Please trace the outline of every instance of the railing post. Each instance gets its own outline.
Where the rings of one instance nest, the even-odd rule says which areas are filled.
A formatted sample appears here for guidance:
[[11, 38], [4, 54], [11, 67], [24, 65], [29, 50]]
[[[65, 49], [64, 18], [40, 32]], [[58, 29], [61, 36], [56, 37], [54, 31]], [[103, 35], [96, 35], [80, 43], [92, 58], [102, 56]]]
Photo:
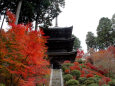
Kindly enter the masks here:
[[52, 82], [53, 72], [53, 64], [51, 64], [51, 69], [50, 80], [49, 86], [52, 86]]

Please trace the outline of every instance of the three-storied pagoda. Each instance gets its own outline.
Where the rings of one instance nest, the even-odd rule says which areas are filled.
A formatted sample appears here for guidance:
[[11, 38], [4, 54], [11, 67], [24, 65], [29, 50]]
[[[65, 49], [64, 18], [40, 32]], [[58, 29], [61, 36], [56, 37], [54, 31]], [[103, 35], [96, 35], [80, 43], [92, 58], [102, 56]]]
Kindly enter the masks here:
[[48, 53], [47, 51], [48, 57], [49, 59], [51, 64], [53, 64], [53, 68], [60, 68], [61, 63], [62, 63], [66, 60], [70, 60], [72, 62], [74, 61], [76, 56], [77, 52], [73, 50], [74, 39], [76, 39], [72, 37], [72, 32], [73, 26], [71, 27], [65, 27], [63, 28], [59, 27], [47, 28], [43, 28], [43, 30], [45, 34], [45, 36], [49, 36], [49, 37], [48, 41], [46, 45], [48, 46]]

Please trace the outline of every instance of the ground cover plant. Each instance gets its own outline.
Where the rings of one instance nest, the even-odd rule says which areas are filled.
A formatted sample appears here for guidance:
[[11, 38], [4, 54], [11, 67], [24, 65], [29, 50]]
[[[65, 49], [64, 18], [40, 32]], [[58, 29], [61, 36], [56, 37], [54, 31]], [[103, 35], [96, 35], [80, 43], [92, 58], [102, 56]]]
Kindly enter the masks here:
[[69, 61], [65, 61], [62, 65], [63, 74], [64, 84], [66, 86], [115, 86], [114, 84], [115, 81], [113, 77], [108, 76], [108, 71], [109, 73], [108, 69], [104, 70], [99, 68], [100, 67], [93, 64], [92, 65], [89, 61], [85, 60], [85, 61], [81, 59], [82, 58], [80, 54], [80, 51], [79, 54], [78, 54], [80, 58], [78, 58], [76, 56], [76, 61], [72, 63]]
[[49, 76], [50, 71], [48, 67], [49, 66], [49, 62], [45, 59], [47, 56], [46, 54], [47, 48], [45, 45], [47, 37], [41, 36], [44, 34], [43, 31], [39, 30], [40, 31], [33, 31], [31, 28], [31, 24], [23, 25], [25, 24], [20, 24], [16, 25], [15, 23], [16, 17], [15, 19], [15, 15], [8, 11], [7, 10], [8, 22], [10, 28], [8, 31], [4, 31], [1, 27], [0, 34], [0, 82], [2, 86], [41, 86], [44, 84], [46, 85], [44, 86], [48, 86]]

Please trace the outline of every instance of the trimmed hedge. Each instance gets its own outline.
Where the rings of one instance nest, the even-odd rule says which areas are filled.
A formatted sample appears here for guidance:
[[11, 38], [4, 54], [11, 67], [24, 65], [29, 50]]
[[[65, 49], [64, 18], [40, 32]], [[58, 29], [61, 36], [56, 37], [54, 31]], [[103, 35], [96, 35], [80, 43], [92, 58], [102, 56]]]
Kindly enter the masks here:
[[66, 82], [66, 86], [79, 86], [79, 82], [76, 80], [72, 79]]
[[115, 80], [113, 80], [108, 83], [110, 86], [115, 86]]
[[82, 73], [78, 70], [73, 70], [72, 72], [71, 70], [71, 75], [76, 76], [76, 79], [80, 79], [79, 78], [81, 74]]
[[64, 74], [64, 80], [65, 82], [68, 81], [74, 77], [70, 74], [66, 74], [65, 76]]

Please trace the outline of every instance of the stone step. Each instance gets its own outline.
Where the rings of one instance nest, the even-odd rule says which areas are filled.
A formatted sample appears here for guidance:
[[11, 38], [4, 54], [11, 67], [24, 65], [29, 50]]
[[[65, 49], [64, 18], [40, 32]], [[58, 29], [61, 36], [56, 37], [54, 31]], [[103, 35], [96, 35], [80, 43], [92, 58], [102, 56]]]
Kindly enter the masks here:
[[51, 73], [52, 72], [51, 74], [50, 85], [51, 86], [63, 86], [63, 84], [62, 73], [61, 69], [52, 69]]

